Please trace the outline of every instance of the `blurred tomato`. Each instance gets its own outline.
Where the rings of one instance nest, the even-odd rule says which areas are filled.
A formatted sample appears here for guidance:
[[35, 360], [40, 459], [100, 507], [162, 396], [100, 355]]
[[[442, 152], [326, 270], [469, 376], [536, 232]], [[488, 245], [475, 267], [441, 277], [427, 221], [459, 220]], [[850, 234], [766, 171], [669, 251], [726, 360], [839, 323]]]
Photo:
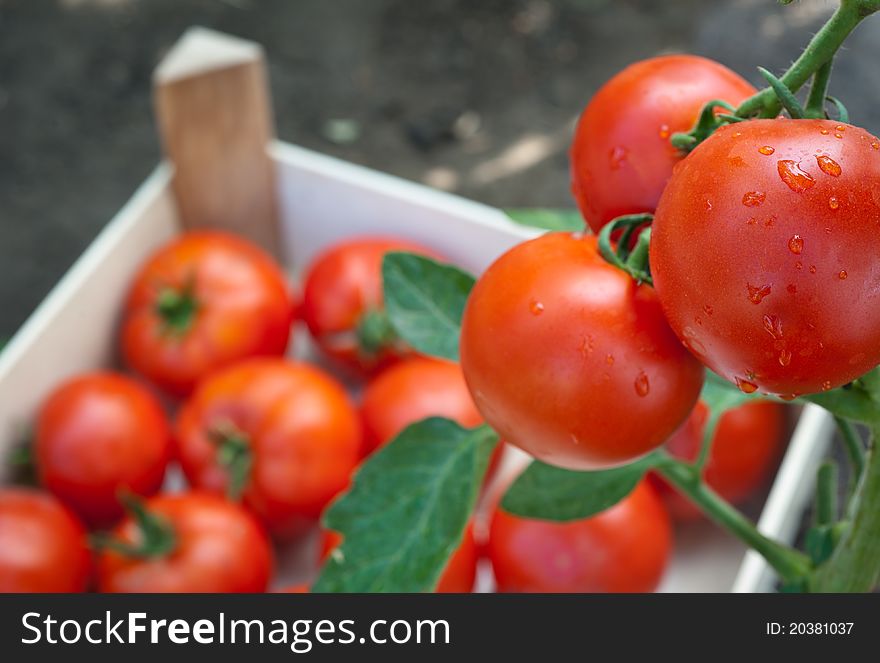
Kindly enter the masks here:
[[74, 378], [54, 391], [42, 406], [37, 423], [35, 450], [38, 472], [44, 486], [69, 506], [91, 526], [109, 525], [124, 514], [118, 499], [121, 490], [145, 496], [154, 494], [161, 486], [172, 451], [171, 432], [160, 403], [149, 391], [129, 378], [111, 373], [91, 373]]
[[361, 426], [355, 409], [343, 387], [319, 369], [306, 364], [277, 359], [253, 359], [218, 372], [201, 383], [196, 391], [183, 405], [176, 420], [175, 435], [180, 463], [191, 486], [219, 493], [241, 493], [244, 503], [277, 535], [295, 535], [317, 520], [327, 503], [348, 486], [351, 475], [359, 460], [362, 441]]
[[[206, 593], [265, 592], [272, 572], [273, 554], [268, 537], [252, 516], [240, 507], [222, 498], [205, 493], [192, 492], [154, 497], [143, 505], [144, 513], [137, 517], [130, 516], [117, 527], [113, 534], [115, 540], [133, 549], [128, 553], [105, 548], [98, 560], [98, 582], [100, 591], [119, 593]], [[160, 525], [144, 528], [144, 518]]]
[[0, 593], [45, 592], [84, 592], [88, 587], [91, 571], [91, 557], [84, 528], [72, 513], [52, 496], [29, 489], [6, 488], [0, 490]]
[[190, 393], [197, 382], [211, 372], [239, 360], [255, 356], [281, 356], [287, 348], [295, 305], [284, 275], [279, 266], [259, 248], [236, 236], [218, 231], [195, 231], [185, 233], [156, 252], [140, 270], [130, 289], [122, 326], [122, 351], [128, 365], [170, 393], [180, 396]]
[[[761, 486], [778, 457], [783, 440], [785, 413], [783, 404], [766, 401], [754, 401], [727, 411], [720, 417], [704, 473], [704, 481], [725, 499], [734, 503], [747, 499]], [[665, 446], [670, 454], [682, 460], [695, 461], [698, 455], [708, 415], [708, 408], [700, 400], [686, 423], [670, 437]], [[678, 519], [689, 520], [699, 517], [700, 510], [661, 478], [652, 474], [652, 479], [660, 490], [672, 515]]]
[[494, 571], [498, 592], [572, 593], [617, 592], [651, 592], [658, 586], [667, 565], [672, 545], [672, 530], [669, 517], [660, 498], [649, 484], [641, 482], [628, 497], [592, 518], [562, 523], [521, 518], [497, 508], [492, 518], [487, 549]]
[[315, 258], [306, 273], [301, 311], [302, 317], [321, 350], [343, 366], [360, 374], [369, 374], [388, 365], [409, 351], [395, 339], [387, 336], [388, 328], [383, 322], [383, 292], [381, 266], [384, 255], [392, 251], [405, 251], [433, 257], [434, 253], [430, 249], [408, 241], [394, 238], [376, 237], [351, 239], [334, 245]]

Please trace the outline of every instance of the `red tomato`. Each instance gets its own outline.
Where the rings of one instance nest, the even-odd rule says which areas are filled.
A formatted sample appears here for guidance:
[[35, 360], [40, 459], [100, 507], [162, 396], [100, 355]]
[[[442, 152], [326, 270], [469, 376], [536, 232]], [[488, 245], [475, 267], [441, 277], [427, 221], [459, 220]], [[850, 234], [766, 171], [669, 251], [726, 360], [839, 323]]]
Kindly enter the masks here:
[[[716, 429], [710, 454], [704, 472], [704, 481], [729, 502], [736, 503], [748, 498], [760, 487], [777, 458], [783, 439], [785, 416], [783, 405], [767, 401], [754, 401], [723, 413]], [[683, 426], [673, 434], [665, 446], [672, 456], [693, 462], [698, 456], [709, 411], [701, 400]], [[672, 515], [678, 519], [689, 520], [699, 516], [700, 512], [690, 501], [657, 476], [655, 481]]]
[[669, 517], [655, 491], [643, 481], [622, 501], [597, 515], [587, 519], [563, 523], [520, 518], [499, 509], [495, 511], [491, 522], [488, 549], [494, 572], [498, 591], [544, 593], [651, 592], [658, 586], [666, 567], [672, 545], [672, 530]]
[[416, 357], [406, 360], [387, 369], [371, 381], [364, 392], [361, 411], [364, 428], [366, 453], [370, 453], [395, 437], [410, 424], [432, 416], [449, 418], [466, 428], [474, 427], [484, 422], [472, 400], [459, 365], [452, 362], [437, 359]]
[[[461, 544], [450, 557], [435, 589], [435, 593], [468, 593], [472, 591], [476, 577], [476, 570], [478, 559], [478, 553], [473, 530], [473, 523], [469, 523], [465, 530]], [[330, 530], [322, 530], [320, 548], [320, 563], [323, 563], [332, 552], [342, 541], [342, 536], [337, 532]]]
[[366, 317], [383, 309], [381, 265], [384, 254], [393, 251], [403, 251], [435, 256], [431, 250], [414, 243], [399, 239], [378, 237], [353, 239], [333, 245], [312, 262], [305, 277], [301, 315], [316, 342], [323, 352], [347, 368], [361, 374], [369, 374], [388, 365], [408, 352], [399, 342], [386, 343], [378, 348], [365, 347], [359, 335]]
[[0, 593], [49, 592], [57, 593], [84, 592], [88, 587], [91, 571], [91, 559], [84, 527], [68, 509], [49, 495], [28, 489], [0, 488]]
[[135, 518], [130, 516], [114, 530], [113, 535], [118, 541], [131, 545], [155, 544], [156, 549], [149, 554], [127, 555], [107, 549], [100, 554], [98, 561], [98, 582], [100, 591], [115, 593], [252, 593], [265, 591], [273, 570], [273, 555], [270, 542], [265, 532], [250, 514], [237, 505], [208, 493], [191, 492], [178, 494], [166, 494], [150, 499], [144, 506], [149, 517], [164, 523], [170, 533], [170, 540], [149, 540]]
[[111, 373], [93, 373], [76, 377], [53, 392], [42, 406], [37, 423], [35, 451], [38, 470], [42, 484], [92, 526], [109, 525], [124, 514], [118, 498], [121, 491], [152, 496], [161, 486], [172, 451], [171, 432], [160, 403], [150, 392], [129, 378]]
[[738, 75], [717, 62], [691, 55], [669, 55], [644, 60], [631, 65], [616, 75], [599, 90], [587, 105], [580, 118], [571, 150], [572, 191], [589, 226], [596, 232], [611, 219], [624, 214], [643, 212], [653, 212], [674, 167], [683, 155], [669, 143], [672, 133], [689, 131], [694, 125], [704, 105], [715, 98], [736, 105], [757, 91]]
[[876, 269], [880, 246], [880, 140], [859, 128], [826, 120], [752, 120], [723, 128], [695, 149], [674, 174], [658, 207], [651, 241], [651, 264], [657, 291], [673, 330], [705, 364], [747, 392], [758, 390], [787, 397], [837, 388], [880, 364], [880, 270]]
[[243, 501], [276, 535], [293, 535], [317, 520], [327, 503], [346, 487], [360, 457], [362, 437], [358, 415], [343, 387], [319, 369], [304, 364], [277, 359], [254, 359], [216, 373], [204, 381], [179, 412], [175, 432], [181, 465], [192, 486], [216, 492], [229, 492], [232, 469], [223, 462], [224, 457], [238, 456], [235, 466], [243, 470]]
[[564, 233], [549, 233], [514, 247], [488, 268], [473, 289], [464, 312], [461, 340], [461, 364], [474, 401], [488, 423], [507, 441], [548, 463], [576, 470], [603, 468], [628, 462], [657, 447], [686, 419], [699, 396], [704, 370], [669, 330], [652, 287], [637, 284], [624, 272], [606, 263], [598, 253], [595, 237]]
[[282, 356], [287, 348], [293, 316], [294, 303], [283, 273], [271, 258], [257, 247], [236, 236], [216, 231], [186, 232], [152, 256], [137, 275], [128, 296], [122, 330], [122, 351], [129, 366], [172, 394], [185, 395], [192, 391], [196, 383], [211, 371], [251, 356]]

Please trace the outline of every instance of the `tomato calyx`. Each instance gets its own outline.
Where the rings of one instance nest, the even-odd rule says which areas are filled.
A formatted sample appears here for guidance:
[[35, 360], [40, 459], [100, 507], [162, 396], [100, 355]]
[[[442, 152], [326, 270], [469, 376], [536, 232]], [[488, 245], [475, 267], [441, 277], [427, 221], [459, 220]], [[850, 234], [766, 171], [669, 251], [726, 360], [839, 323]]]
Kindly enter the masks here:
[[[715, 99], [706, 103], [703, 107], [694, 126], [690, 131], [674, 133], [670, 139], [671, 145], [685, 154], [691, 151], [700, 143], [707, 138], [722, 125], [743, 121], [743, 119], [736, 116], [736, 108], [730, 104], [720, 99]], [[727, 113], [717, 113], [718, 108], [728, 111]]]
[[137, 533], [135, 541], [131, 542], [122, 540], [108, 533], [95, 533], [90, 538], [91, 546], [98, 550], [109, 550], [128, 558], [143, 559], [163, 558], [173, 553], [177, 547], [177, 537], [172, 525], [167, 520], [156, 514], [149, 511], [141, 499], [130, 493], [124, 492], [118, 497], [132, 520]]
[[[629, 274], [638, 284], [645, 283], [653, 285], [649, 264], [650, 224], [653, 220], [653, 215], [646, 213], [619, 216], [604, 226], [598, 235], [598, 247], [602, 256], [607, 262]], [[616, 231], [622, 231], [616, 247], [612, 243], [611, 237]], [[633, 237], [638, 232], [638, 236], [633, 247], [632, 241]]]
[[359, 352], [367, 359], [373, 358], [380, 354], [382, 350], [396, 344], [399, 339], [391, 323], [387, 313], [384, 309], [374, 308], [366, 311], [359, 320], [355, 330]]
[[251, 470], [253, 466], [253, 456], [248, 435], [229, 421], [214, 426], [208, 433], [209, 440], [217, 447], [217, 462], [226, 470], [228, 477], [226, 496], [231, 500], [236, 501], [240, 500], [250, 478]]
[[182, 288], [165, 287], [159, 291], [155, 306], [156, 313], [162, 321], [164, 329], [173, 334], [182, 335], [188, 331], [193, 323], [199, 308], [198, 302], [195, 296], [193, 284], [189, 283]]

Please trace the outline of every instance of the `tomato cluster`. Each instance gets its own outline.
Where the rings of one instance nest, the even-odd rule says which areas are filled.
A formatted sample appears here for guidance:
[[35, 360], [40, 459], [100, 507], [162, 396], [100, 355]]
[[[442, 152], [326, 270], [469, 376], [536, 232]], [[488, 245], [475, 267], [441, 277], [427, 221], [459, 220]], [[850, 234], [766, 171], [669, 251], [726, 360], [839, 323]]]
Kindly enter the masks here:
[[[393, 336], [373, 336], [370, 349], [363, 347], [361, 329], [369, 318], [382, 315], [381, 259], [387, 251], [406, 250], [431, 255], [430, 249], [392, 238], [361, 238], [334, 245], [306, 271], [303, 302], [297, 303], [283, 271], [267, 254], [240, 238], [217, 232], [192, 232], [159, 249], [134, 278], [120, 330], [123, 355], [133, 375], [109, 371], [79, 375], [58, 386], [43, 403], [36, 421], [33, 457], [43, 491], [18, 489], [0, 491], [0, 591], [211, 592], [260, 592], [273, 584], [275, 546], [303, 545], [329, 503], [348, 486], [360, 463], [410, 424], [429, 416], [445, 416], [471, 428], [482, 423], [457, 363], [418, 356]], [[474, 584], [478, 554], [471, 527], [436, 590], [469, 592]], [[330, 367], [285, 358], [297, 310]], [[330, 370], [371, 378], [358, 405]], [[171, 463], [179, 464], [189, 486], [184, 492], [161, 493]], [[338, 543], [338, 536], [328, 530], [319, 564]]]

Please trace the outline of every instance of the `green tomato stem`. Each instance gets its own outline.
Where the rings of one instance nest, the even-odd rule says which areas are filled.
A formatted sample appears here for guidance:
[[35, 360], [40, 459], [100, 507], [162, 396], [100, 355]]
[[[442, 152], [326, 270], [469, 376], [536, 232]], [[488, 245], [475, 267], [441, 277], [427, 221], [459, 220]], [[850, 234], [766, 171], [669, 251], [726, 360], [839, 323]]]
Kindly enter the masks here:
[[[822, 66], [831, 61], [835, 54], [848, 36], [864, 18], [880, 9], [880, 0], [841, 0], [840, 6], [826, 23], [816, 34], [799, 57], [779, 79], [793, 93], [797, 92]], [[763, 117], [775, 117], [781, 109], [780, 101], [771, 87], [767, 87], [746, 100], [737, 108], [736, 115], [740, 117], [750, 117], [756, 115]]]
[[760, 533], [753, 523], [711, 489], [708, 485], [701, 481], [700, 472], [696, 467], [666, 456], [659, 460], [655, 469], [669, 482], [684, 494], [710, 518], [763, 556], [780, 577], [787, 582], [796, 583], [802, 581], [811, 572], [811, 563], [807, 556]]
[[880, 453], [876, 453], [876, 442], [880, 433], [880, 425], [875, 424], [871, 427], [872, 445], [867, 454], [865, 468], [850, 504], [850, 524], [844, 528], [841, 538], [829, 560], [817, 569], [811, 579], [810, 589], [820, 592], [870, 592], [880, 584], [880, 497]]
[[825, 110], [825, 106], [828, 86], [833, 65], [833, 58], [820, 66], [814, 75], [805, 109], [805, 117], [815, 119], [823, 119], [826, 117]]
[[116, 538], [110, 533], [94, 533], [90, 538], [91, 547], [101, 550], [110, 550], [126, 557], [140, 559], [150, 559], [161, 558], [173, 553], [177, 546], [177, 537], [172, 525], [159, 515], [149, 512], [140, 498], [130, 493], [123, 493], [119, 498], [134, 523], [138, 533], [137, 540], [131, 543]]
[[852, 469], [853, 478], [852, 483], [856, 485], [864, 470], [865, 464], [865, 452], [862, 441], [854, 425], [850, 422], [835, 416], [835, 421], [838, 427], [846, 449]]
[[695, 467], [699, 470], [702, 475], [709, 458], [715, 434], [722, 415], [723, 411], [716, 408], [711, 410], [705, 426], [698, 456], [695, 463]]
[[830, 526], [837, 518], [837, 466], [831, 461], [826, 461], [819, 468], [817, 474], [816, 505], [816, 521], [818, 526]]

